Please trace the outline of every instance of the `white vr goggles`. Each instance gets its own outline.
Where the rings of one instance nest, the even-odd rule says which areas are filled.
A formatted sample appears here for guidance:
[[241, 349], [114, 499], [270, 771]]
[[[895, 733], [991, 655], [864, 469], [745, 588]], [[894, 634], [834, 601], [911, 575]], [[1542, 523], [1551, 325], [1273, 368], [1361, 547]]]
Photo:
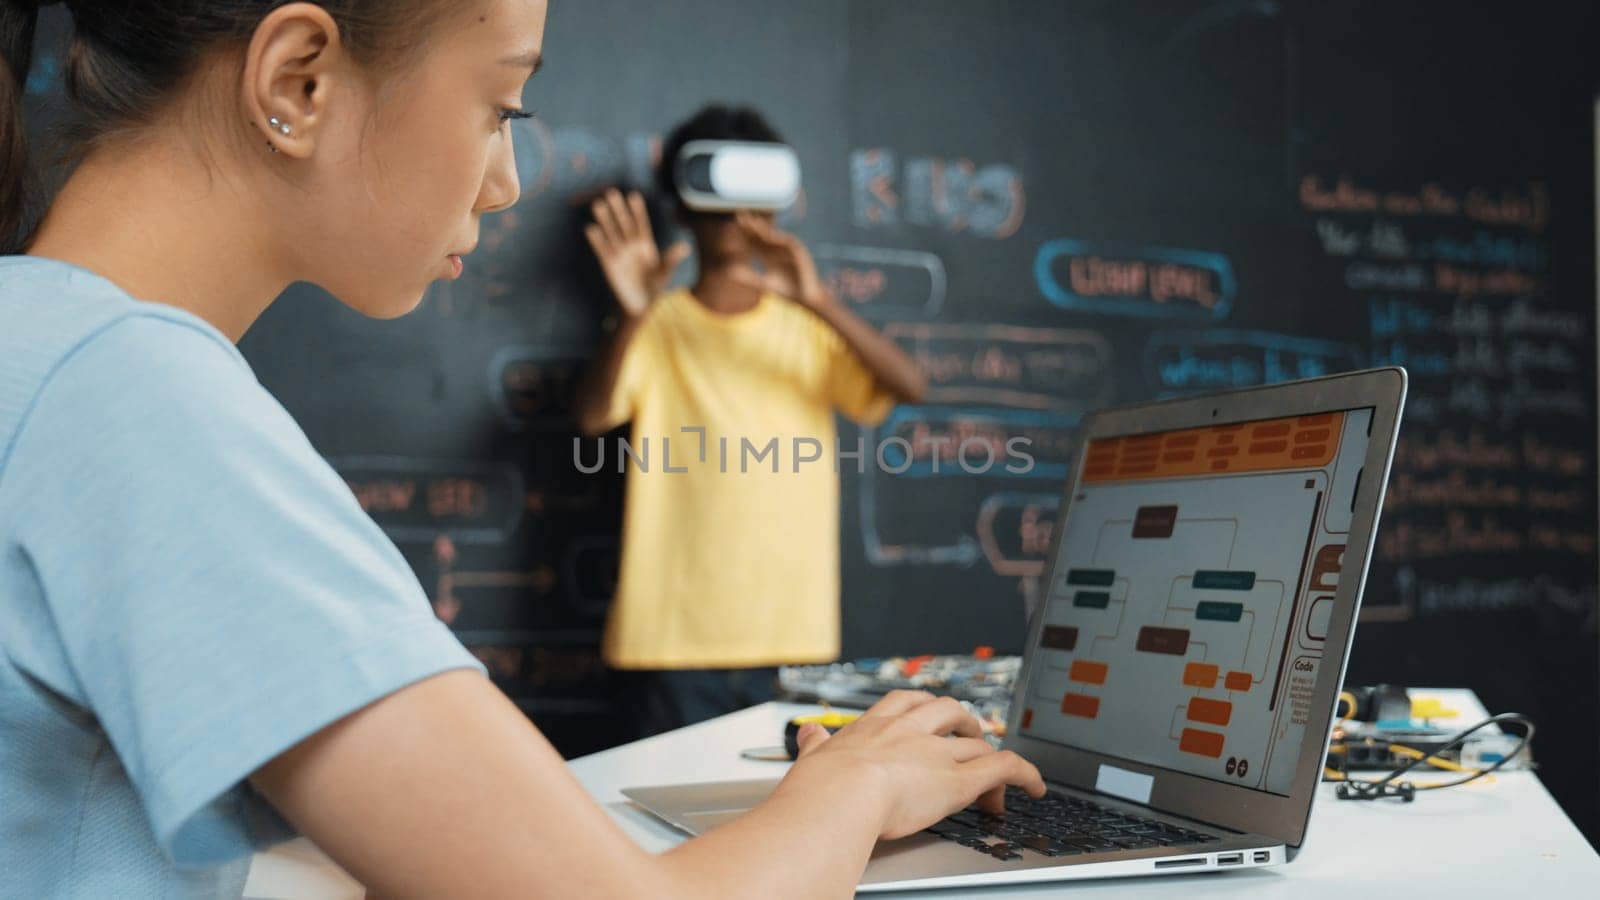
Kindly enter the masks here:
[[764, 142], [701, 140], [686, 143], [674, 162], [674, 184], [683, 203], [691, 210], [709, 212], [727, 212], [739, 210], [780, 211], [791, 205], [797, 197], [800, 186], [800, 166], [794, 150], [785, 144]]

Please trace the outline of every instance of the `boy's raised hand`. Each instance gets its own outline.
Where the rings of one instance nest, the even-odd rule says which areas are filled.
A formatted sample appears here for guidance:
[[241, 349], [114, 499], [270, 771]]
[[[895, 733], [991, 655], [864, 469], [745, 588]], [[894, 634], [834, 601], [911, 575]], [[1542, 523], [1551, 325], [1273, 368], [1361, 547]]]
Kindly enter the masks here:
[[821, 281], [812, 255], [799, 238], [779, 228], [770, 220], [747, 211], [740, 211], [735, 214], [735, 221], [751, 240], [767, 270], [766, 289], [815, 308], [833, 299]]
[[662, 254], [656, 245], [642, 195], [635, 191], [624, 198], [620, 191], [612, 187], [590, 205], [595, 220], [585, 227], [585, 235], [624, 314], [631, 317], [643, 315], [652, 300], [665, 286], [676, 269], [690, 254], [689, 244], [679, 241]]

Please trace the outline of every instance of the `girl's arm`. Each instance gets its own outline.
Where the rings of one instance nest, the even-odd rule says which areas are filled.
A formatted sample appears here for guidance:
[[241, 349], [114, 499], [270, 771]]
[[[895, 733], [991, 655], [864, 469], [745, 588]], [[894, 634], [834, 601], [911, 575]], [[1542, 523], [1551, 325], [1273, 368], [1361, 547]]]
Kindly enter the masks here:
[[830, 739], [818, 728], [802, 734], [803, 755], [770, 798], [743, 817], [657, 857], [640, 849], [581, 787], [552, 747], [505, 696], [480, 674], [462, 670], [426, 678], [326, 727], [257, 770], [251, 782], [283, 815], [375, 894], [391, 898], [461, 896], [488, 898], [605, 897], [691, 898], [725, 896], [849, 897], [877, 838], [907, 835], [982, 796], [993, 807], [1005, 784], [1018, 784], [1037, 795], [1044, 790], [1038, 771], [1015, 754], [994, 752], [978, 735], [977, 724], [957, 703], [914, 692], [896, 693]]

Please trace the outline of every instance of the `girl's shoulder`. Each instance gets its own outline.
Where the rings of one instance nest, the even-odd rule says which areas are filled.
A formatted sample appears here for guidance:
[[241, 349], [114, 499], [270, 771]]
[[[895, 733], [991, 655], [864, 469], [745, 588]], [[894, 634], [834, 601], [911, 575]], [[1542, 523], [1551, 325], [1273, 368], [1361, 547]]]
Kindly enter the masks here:
[[46, 386], [70, 369], [74, 377], [100, 381], [111, 395], [127, 384], [150, 381], [140, 374], [186, 366], [197, 375], [248, 367], [236, 347], [204, 319], [175, 307], [135, 299], [106, 279], [70, 264], [36, 257], [0, 256], [0, 358], [0, 464], [7, 447]]

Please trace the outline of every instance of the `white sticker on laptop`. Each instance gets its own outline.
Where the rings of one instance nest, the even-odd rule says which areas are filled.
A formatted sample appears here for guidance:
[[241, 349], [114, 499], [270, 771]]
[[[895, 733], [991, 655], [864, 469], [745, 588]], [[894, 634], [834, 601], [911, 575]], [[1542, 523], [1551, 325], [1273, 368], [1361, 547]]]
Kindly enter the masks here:
[[1141, 804], [1148, 804], [1153, 789], [1154, 779], [1153, 775], [1142, 774], [1102, 764], [1098, 768], [1097, 778], [1095, 786], [1097, 791]]

